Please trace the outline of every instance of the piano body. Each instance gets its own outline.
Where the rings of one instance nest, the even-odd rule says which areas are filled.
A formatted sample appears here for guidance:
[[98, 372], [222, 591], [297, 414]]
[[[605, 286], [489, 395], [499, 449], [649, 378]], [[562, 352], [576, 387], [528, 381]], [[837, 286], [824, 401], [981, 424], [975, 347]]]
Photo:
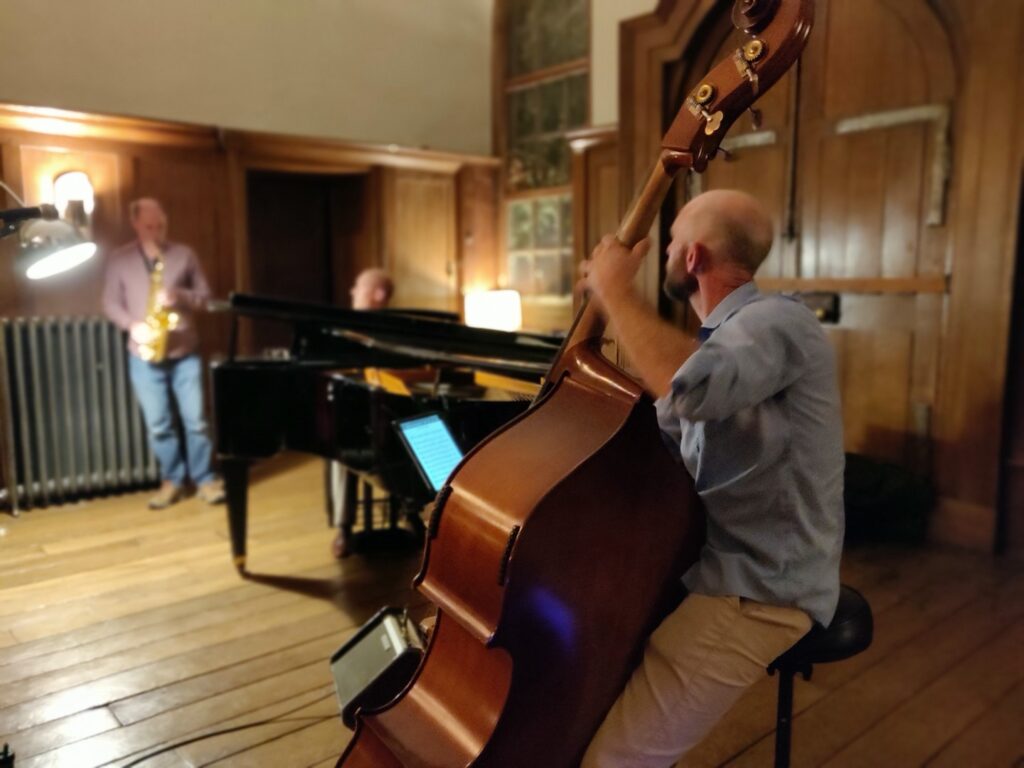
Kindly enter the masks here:
[[[527, 408], [561, 341], [554, 337], [470, 328], [438, 317], [443, 313], [394, 310], [358, 311], [235, 293], [230, 299], [232, 338], [229, 359], [212, 366], [216, 446], [225, 483], [232, 554], [237, 569], [245, 571], [248, 475], [250, 464], [288, 449], [339, 461], [346, 469], [344, 509], [354, 511], [357, 479], [386, 489], [393, 505], [403, 509], [414, 526], [420, 525], [419, 510], [434, 497], [392, 427], [393, 420], [425, 412], [440, 412], [463, 451]], [[289, 323], [293, 329], [291, 350], [282, 358], [241, 359], [236, 356], [237, 325], [240, 317]], [[351, 528], [352, 516], [342, 522], [342, 536]]]

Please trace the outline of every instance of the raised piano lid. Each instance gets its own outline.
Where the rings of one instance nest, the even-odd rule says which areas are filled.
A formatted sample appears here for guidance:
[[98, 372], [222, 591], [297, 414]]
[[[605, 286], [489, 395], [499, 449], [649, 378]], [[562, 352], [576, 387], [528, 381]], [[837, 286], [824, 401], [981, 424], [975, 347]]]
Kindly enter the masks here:
[[530, 333], [473, 328], [413, 310], [404, 315], [401, 310], [363, 311], [343, 309], [328, 305], [293, 301], [277, 298], [235, 293], [230, 296], [229, 306], [236, 315], [277, 320], [301, 326], [308, 334], [312, 328], [326, 340], [333, 338], [432, 362], [444, 361], [533, 378], [546, 373], [562, 342], [562, 337]]

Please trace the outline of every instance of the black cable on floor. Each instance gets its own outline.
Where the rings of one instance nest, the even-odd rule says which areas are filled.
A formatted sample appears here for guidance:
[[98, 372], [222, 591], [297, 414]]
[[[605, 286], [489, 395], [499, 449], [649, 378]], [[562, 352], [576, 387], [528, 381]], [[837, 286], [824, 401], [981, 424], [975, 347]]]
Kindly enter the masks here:
[[[316, 717], [294, 718], [285, 719], [284, 716], [317, 703], [327, 698], [334, 696], [333, 692], [310, 702], [305, 703], [276, 717], [235, 726], [214, 731], [196, 736], [166, 745], [157, 750], [141, 756], [125, 764], [120, 768], [132, 768], [148, 760], [183, 746], [217, 736], [251, 728], [263, 726], [274, 723], [310, 721], [315, 724], [339, 718], [335, 715]], [[5, 768], [1, 763], [0, 768]], [[13, 768], [13, 761], [10, 767]]]

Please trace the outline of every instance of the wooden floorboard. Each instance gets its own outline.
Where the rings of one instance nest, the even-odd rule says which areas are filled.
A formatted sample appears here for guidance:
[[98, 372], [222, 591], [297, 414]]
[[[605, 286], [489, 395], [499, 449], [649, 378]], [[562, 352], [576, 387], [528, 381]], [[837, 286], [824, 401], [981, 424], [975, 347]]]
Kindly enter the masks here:
[[[314, 460], [284, 457], [256, 477], [250, 496], [249, 579], [239, 578], [230, 561], [225, 511], [192, 499], [163, 512], [150, 512], [141, 493], [0, 517], [0, 740], [11, 743], [19, 768], [48, 766], [174, 768], [214, 765], [330, 768], [351, 736], [340, 722], [328, 664], [329, 656], [383, 604], [410, 605], [417, 616], [431, 609], [409, 586], [419, 564], [419, 553], [333, 559], [329, 552], [332, 533], [325, 525], [322, 464]], [[867, 651], [844, 662], [817, 666], [810, 681], [796, 680], [792, 766], [940, 766], [1024, 766], [1024, 568], [1021, 564], [949, 549], [873, 546], [849, 550], [844, 556], [843, 580], [864, 592], [875, 614], [875, 641]], [[772, 765], [777, 681], [766, 676], [679, 766], [683, 768]]]

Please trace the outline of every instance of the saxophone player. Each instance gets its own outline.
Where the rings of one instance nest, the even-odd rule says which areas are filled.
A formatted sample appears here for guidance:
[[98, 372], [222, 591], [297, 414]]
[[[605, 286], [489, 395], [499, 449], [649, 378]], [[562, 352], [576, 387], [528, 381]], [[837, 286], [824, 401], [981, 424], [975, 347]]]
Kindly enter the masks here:
[[[129, 207], [130, 223], [138, 238], [114, 250], [108, 257], [103, 302], [104, 314], [128, 334], [129, 370], [133, 389], [143, 413], [149, 441], [158, 463], [163, 484], [149, 503], [151, 509], [163, 509], [185, 498], [190, 482], [204, 501], [212, 504], [224, 502], [223, 486], [211, 469], [212, 448], [204, 415], [202, 363], [192, 313], [202, 308], [209, 297], [209, 287], [194, 251], [189, 246], [167, 240], [167, 216], [160, 202], [150, 197], [133, 201]], [[185, 440], [183, 446], [172, 417], [175, 404], [181, 418]]]

